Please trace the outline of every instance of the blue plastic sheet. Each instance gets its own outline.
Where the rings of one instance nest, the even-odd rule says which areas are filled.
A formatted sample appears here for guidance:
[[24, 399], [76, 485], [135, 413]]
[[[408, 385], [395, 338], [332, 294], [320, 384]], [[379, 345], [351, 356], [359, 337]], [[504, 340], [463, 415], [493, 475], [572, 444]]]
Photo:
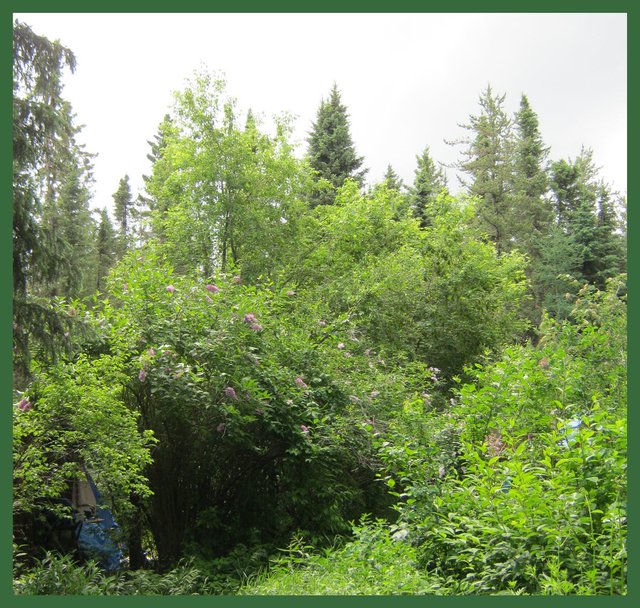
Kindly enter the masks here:
[[[95, 560], [102, 569], [111, 572], [118, 570], [121, 566], [123, 555], [114, 537], [118, 534], [118, 526], [109, 509], [98, 506], [95, 518], [81, 522], [77, 540], [79, 551], [88, 558]], [[99, 505], [103, 502], [94, 482], [89, 473], [85, 470], [88, 481]]]
[[123, 555], [116, 543], [111, 536], [114, 528], [109, 528], [104, 526], [104, 522], [99, 521], [97, 522], [88, 521], [81, 524], [78, 536], [78, 548], [85, 557], [95, 560], [101, 568], [109, 572], [117, 571], [120, 568]]

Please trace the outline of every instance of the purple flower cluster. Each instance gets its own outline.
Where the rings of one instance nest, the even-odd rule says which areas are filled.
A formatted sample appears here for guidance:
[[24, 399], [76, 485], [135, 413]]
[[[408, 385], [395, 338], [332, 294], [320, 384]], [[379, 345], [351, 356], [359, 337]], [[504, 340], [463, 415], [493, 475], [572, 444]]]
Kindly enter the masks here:
[[23, 398], [17, 405], [17, 406], [19, 410], [24, 412], [28, 411], [32, 409], [32, 405], [27, 399]]
[[256, 317], [254, 313], [248, 313], [244, 315], [243, 320], [246, 323], [250, 325], [250, 329], [254, 331], [263, 331], [263, 326], [255, 321], [257, 321]]
[[220, 290], [216, 285], [212, 284], [207, 284], [205, 287], [209, 292], [214, 293], [218, 293]]
[[227, 386], [224, 391], [226, 396], [232, 399], [236, 400], [238, 399], [237, 395], [235, 391], [231, 386]]
[[166, 288], [166, 291], [172, 294], [174, 293], [175, 289], [176, 288], [172, 285], [168, 285]]

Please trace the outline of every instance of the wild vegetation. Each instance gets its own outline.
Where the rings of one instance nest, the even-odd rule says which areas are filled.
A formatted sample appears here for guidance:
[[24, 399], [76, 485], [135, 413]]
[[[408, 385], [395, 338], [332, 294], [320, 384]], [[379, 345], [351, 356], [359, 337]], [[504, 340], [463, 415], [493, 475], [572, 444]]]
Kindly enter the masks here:
[[[526, 95], [513, 119], [489, 86], [480, 96], [480, 114], [470, 117], [459, 168], [467, 180], [461, 193], [451, 194], [444, 171], [425, 148], [418, 155], [414, 184], [405, 186], [390, 165], [383, 183], [370, 184], [349, 132], [348, 113], [336, 85], [320, 105], [304, 156], [291, 146], [291, 120], [277, 117], [274, 133], [267, 133], [254, 113], [242, 114], [222, 79], [206, 73], [195, 74], [150, 142], [151, 175], [145, 176], [145, 191], [135, 201], [126, 175], [114, 191], [113, 221], [105, 208], [91, 216], [91, 155], [76, 144], [73, 111], [62, 95], [62, 73], [76, 64], [72, 52], [16, 22], [14, 29], [13, 151], [14, 387], [13, 430], [14, 590], [16, 594], [174, 595], [179, 594], [557, 594], [626, 594], [626, 202], [600, 178], [589, 149], [572, 159], [553, 160]], [[60, 498], [89, 472], [119, 526], [110, 540], [122, 553], [121, 567], [113, 571], [55, 527], [77, 515]]]

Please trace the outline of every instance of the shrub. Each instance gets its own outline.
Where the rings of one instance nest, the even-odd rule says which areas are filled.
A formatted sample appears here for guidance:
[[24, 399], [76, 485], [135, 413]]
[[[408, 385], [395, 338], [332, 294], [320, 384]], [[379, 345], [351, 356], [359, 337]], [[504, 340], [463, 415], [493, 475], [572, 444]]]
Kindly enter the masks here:
[[510, 347], [496, 363], [474, 368], [475, 383], [462, 386], [453, 414], [460, 450], [458, 466], [442, 469], [440, 479], [434, 478], [433, 468], [414, 459], [415, 471], [405, 480], [404, 499], [399, 505], [401, 524], [418, 547], [419, 563], [457, 593], [494, 593], [499, 592], [609, 594], [626, 593], [626, 322], [626, 310], [618, 282], [611, 281], [607, 293], [584, 289], [572, 312], [577, 323], [546, 321], [543, 325], [544, 334], [538, 346]]
[[[417, 527], [420, 564], [429, 571], [448, 579], [457, 579], [463, 593], [485, 593], [514, 589], [536, 594], [553, 588], [551, 584], [561, 578], [572, 585], [572, 591], [589, 594], [617, 594], [626, 592], [626, 497], [625, 484], [626, 462], [626, 423], [596, 408], [593, 414], [583, 419], [583, 425], [567, 445], [568, 426], [563, 426], [556, 432], [547, 433], [534, 450], [524, 438], [503, 437], [505, 447], [501, 457], [489, 456], [487, 445], [480, 449], [465, 445], [466, 469], [463, 479], [448, 479]], [[542, 444], [542, 456], [538, 456]]]
[[223, 556], [239, 543], [249, 545], [287, 541], [290, 531], [300, 528], [319, 535], [349, 531], [348, 523], [382, 494], [374, 483], [369, 437], [360, 424], [378, 405], [370, 396], [370, 377], [381, 377], [383, 364], [362, 352], [357, 338], [348, 333], [349, 324], [334, 320], [329, 323], [313, 315], [313, 306], [297, 308], [295, 291], [266, 284], [256, 288], [226, 274], [205, 279], [177, 276], [160, 253], [150, 247], [128, 258], [111, 278], [111, 304], [104, 305], [105, 329], [112, 352], [126, 360], [125, 403], [140, 414], [141, 427], [152, 430], [158, 442], [147, 472], [154, 495], [149, 502], [149, 518], [162, 567], [168, 567], [192, 544], [207, 560]]

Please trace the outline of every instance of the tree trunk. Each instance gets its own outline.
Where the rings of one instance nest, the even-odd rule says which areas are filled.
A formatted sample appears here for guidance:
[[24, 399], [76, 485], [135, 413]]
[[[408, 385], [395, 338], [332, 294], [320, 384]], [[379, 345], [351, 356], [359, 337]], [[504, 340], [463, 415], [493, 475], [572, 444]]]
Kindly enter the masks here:
[[129, 566], [131, 570], [137, 570], [143, 568], [147, 565], [142, 545], [143, 517], [143, 507], [141, 499], [136, 493], [131, 493], [130, 500], [135, 509], [130, 524], [128, 538]]

